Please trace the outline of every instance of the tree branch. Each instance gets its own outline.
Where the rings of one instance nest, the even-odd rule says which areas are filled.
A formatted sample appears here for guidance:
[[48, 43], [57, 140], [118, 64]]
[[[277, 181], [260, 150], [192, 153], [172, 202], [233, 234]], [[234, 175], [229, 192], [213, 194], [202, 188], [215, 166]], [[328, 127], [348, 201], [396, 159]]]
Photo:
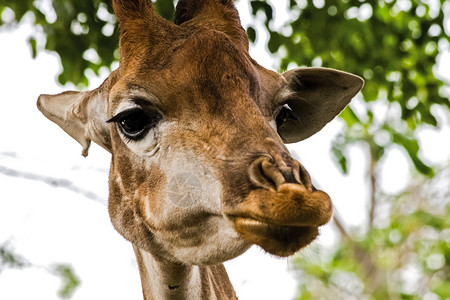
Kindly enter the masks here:
[[369, 146], [370, 166], [368, 172], [370, 186], [370, 190], [369, 194], [370, 198], [370, 204], [368, 220], [368, 230], [372, 230], [375, 217], [375, 212], [377, 204], [377, 200], [376, 195], [377, 191], [377, 187], [376, 168], [377, 162], [371, 149], [370, 148], [370, 144]]
[[366, 286], [366, 290], [371, 294], [386, 282], [385, 274], [377, 268], [369, 252], [356, 243], [355, 241], [345, 229], [343, 224], [338, 216], [334, 215], [334, 223], [338, 229], [345, 241], [346, 245], [350, 248], [356, 262], [359, 262], [363, 276], [365, 277]]
[[20, 171], [2, 166], [0, 166], [0, 174], [11, 177], [15, 177], [24, 179], [29, 180], [41, 182], [56, 188], [63, 188], [75, 193], [80, 194], [85, 197], [89, 199], [100, 203], [105, 204], [105, 199], [99, 196], [93, 192], [88, 190], [83, 189], [77, 186], [70, 181], [66, 179], [56, 178], [39, 174], [24, 171]]
[[345, 229], [343, 224], [342, 222], [336, 214], [334, 214], [333, 219], [334, 223], [342, 236], [347, 240], [353, 241], [353, 240]]

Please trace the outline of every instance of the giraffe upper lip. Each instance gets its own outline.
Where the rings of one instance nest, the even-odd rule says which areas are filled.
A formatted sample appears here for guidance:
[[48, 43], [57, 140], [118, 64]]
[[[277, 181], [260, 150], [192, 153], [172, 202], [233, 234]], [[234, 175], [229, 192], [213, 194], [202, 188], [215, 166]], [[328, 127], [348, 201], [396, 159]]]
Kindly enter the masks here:
[[234, 206], [225, 208], [225, 212], [228, 217], [234, 221], [245, 222], [252, 226], [260, 226], [258, 222], [273, 226], [288, 227], [318, 227], [327, 223], [331, 217], [332, 213], [332, 205], [329, 196], [320, 190], [310, 191], [301, 185], [289, 183], [285, 183], [279, 187], [277, 191], [273, 191], [264, 189], [257, 189], [253, 190], [246, 196], [244, 200]]

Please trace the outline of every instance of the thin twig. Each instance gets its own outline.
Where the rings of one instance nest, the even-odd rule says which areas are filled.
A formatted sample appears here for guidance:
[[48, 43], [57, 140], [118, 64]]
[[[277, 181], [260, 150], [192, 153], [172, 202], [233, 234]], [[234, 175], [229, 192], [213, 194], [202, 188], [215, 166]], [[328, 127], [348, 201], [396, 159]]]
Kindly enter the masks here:
[[24, 171], [20, 171], [2, 166], [0, 166], [0, 174], [11, 177], [15, 177], [44, 183], [53, 187], [57, 187], [66, 189], [75, 193], [80, 194], [89, 199], [100, 203], [105, 204], [104, 198], [99, 196], [93, 192], [88, 190], [83, 189], [77, 186], [70, 181], [66, 179], [56, 178], [39, 174]]
[[364, 249], [359, 245], [355, 241], [345, 229], [342, 221], [335, 215], [333, 219], [335, 224], [345, 241], [346, 245], [350, 248], [356, 262], [359, 262], [363, 274], [367, 282], [366, 286], [366, 290], [371, 293], [377, 289], [378, 287], [386, 282], [384, 274], [381, 272], [375, 264], [369, 252]]
[[344, 238], [348, 240], [353, 241], [353, 240], [346, 230], [345, 229], [343, 223], [340, 219], [336, 214], [334, 214], [333, 219], [334, 222], [339, 231]]
[[370, 187], [369, 195], [370, 199], [370, 204], [368, 220], [368, 230], [374, 229], [373, 228], [377, 203], [377, 177], [376, 170], [377, 162], [369, 144], [369, 148], [370, 164], [368, 172]]

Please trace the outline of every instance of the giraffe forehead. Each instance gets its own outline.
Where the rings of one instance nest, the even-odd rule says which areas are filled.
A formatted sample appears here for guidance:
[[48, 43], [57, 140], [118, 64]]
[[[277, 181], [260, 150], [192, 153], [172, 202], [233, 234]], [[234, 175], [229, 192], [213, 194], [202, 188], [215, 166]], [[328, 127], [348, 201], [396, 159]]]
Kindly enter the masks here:
[[[133, 57], [129, 63], [124, 66], [122, 71], [123, 77], [115, 90], [121, 93], [122, 97], [110, 97], [111, 110], [115, 110], [121, 101], [125, 98], [127, 93], [133, 94], [133, 86], [139, 86], [146, 90], [148, 94], [154, 95], [162, 104], [163, 108], [174, 112], [178, 108], [186, 110], [185, 104], [198, 108], [202, 106], [215, 105], [219, 102], [225, 102], [224, 98], [235, 99], [243, 98], [235, 94], [239, 94], [255, 99], [259, 98], [260, 85], [258, 72], [248, 55], [240, 50], [223, 34], [217, 31], [209, 30], [192, 36], [181, 43], [174, 45], [169, 45], [165, 51], [158, 52], [155, 59], [154, 50], [142, 49], [142, 53]], [[156, 64], [154, 60], [159, 60]]]

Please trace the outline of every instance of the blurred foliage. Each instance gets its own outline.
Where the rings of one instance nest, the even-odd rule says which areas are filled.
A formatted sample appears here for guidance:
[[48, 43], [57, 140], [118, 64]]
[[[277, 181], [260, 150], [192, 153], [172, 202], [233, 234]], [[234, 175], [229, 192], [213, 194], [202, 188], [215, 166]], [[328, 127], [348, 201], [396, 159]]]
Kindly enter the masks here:
[[6, 268], [22, 268], [26, 266], [28, 264], [24, 258], [18, 255], [13, 251], [6, 246], [8, 245], [0, 245], [0, 273]]
[[78, 277], [71, 266], [66, 264], [55, 264], [51, 267], [45, 266], [41, 266], [34, 264], [29, 261], [24, 257], [16, 252], [11, 248], [11, 241], [7, 241], [0, 245], [0, 276], [4, 270], [9, 269], [14, 269], [37, 268], [42, 269], [51, 274], [57, 277], [61, 280], [61, 287], [58, 292], [59, 297], [62, 299], [67, 299], [71, 298], [73, 294], [80, 285], [80, 281]]
[[74, 272], [71, 266], [64, 264], [58, 264], [53, 266], [52, 270], [55, 275], [61, 278], [62, 282], [62, 285], [58, 292], [59, 296], [63, 299], [70, 299], [73, 294], [81, 282]]
[[[101, 67], [106, 67], [110, 69], [113, 62], [118, 61], [118, 31], [117, 22], [113, 12], [111, 1], [94, 0], [90, 1], [62, 0], [46, 1], [24, 0], [19, 1], [13, 0], [0, 0], [0, 26], [13, 24], [20, 21], [26, 15], [32, 18], [35, 25], [39, 26], [45, 36], [45, 44], [43, 48], [57, 53], [61, 59], [62, 71], [58, 78], [59, 82], [64, 85], [69, 82], [82, 86], [88, 86], [88, 80], [85, 70], [92, 70], [97, 76]], [[155, 2], [156, 7], [163, 16], [169, 19], [173, 18], [174, 6], [172, 1], [160, 0]], [[36, 32], [29, 40], [32, 53], [34, 57], [42, 50], [37, 42], [40, 32]], [[13, 12], [14, 18], [3, 17], [4, 15]], [[49, 8], [45, 3], [51, 3]]]
[[[58, 79], [61, 84], [71, 82], [87, 86], [88, 80], [85, 74], [87, 68], [97, 74], [102, 66], [110, 67], [113, 61], [117, 59], [114, 49], [116, 48], [118, 32], [115, 19], [112, 13], [112, 9], [109, 1], [104, 2], [99, 0], [87, 1], [76, 1], [54, 0], [51, 7], [44, 7], [44, 1], [24, 0], [19, 1], [11, 0], [0, 0], [0, 13], [4, 13], [6, 8], [13, 10], [15, 18], [10, 23], [21, 20], [26, 14], [32, 16], [34, 23], [42, 28], [46, 38], [45, 49], [59, 53], [63, 69]], [[42, 49], [38, 49], [38, 32], [30, 38], [30, 45], [34, 56]], [[4, 22], [2, 17], [0, 25]]]
[[[365, 85], [358, 99], [353, 101], [340, 115], [346, 126], [333, 143], [332, 154], [343, 172], [348, 172], [347, 148], [356, 143], [367, 149], [369, 160], [368, 169], [369, 205], [366, 216], [368, 227], [358, 228], [359, 234], [350, 232], [337, 216], [334, 220], [343, 238], [334, 249], [328, 249], [315, 261], [300, 256], [295, 260], [299, 273], [299, 299], [450, 299], [450, 175], [448, 166], [435, 175], [434, 167], [426, 164], [420, 156], [420, 149], [415, 130], [420, 126], [437, 127], [448, 121], [435, 117], [438, 110], [448, 119], [450, 104], [448, 90], [449, 83], [437, 78], [434, 73], [440, 49], [450, 49], [450, 39], [444, 28], [444, 1], [365, 1], [361, 0], [289, 1], [290, 17], [283, 26], [276, 29], [273, 20], [275, 14], [269, 1], [254, 1], [251, 4], [253, 14], [262, 20], [269, 35], [268, 50], [281, 58], [280, 70], [300, 66], [317, 66], [334, 68], [357, 74], [365, 79]], [[417, 171], [424, 175], [415, 186], [400, 196], [385, 196], [377, 184], [382, 159], [391, 146], [401, 147]], [[252, 41], [259, 39], [255, 31]], [[388, 217], [380, 223], [383, 215]]]
[[387, 197], [380, 201], [387, 203], [389, 212], [386, 219], [380, 218], [378, 224], [364, 235], [354, 240], [344, 235], [344, 240], [330, 253], [322, 253], [317, 261], [298, 256], [294, 262], [298, 270], [298, 278], [300, 295], [296, 299], [300, 300], [317, 299], [449, 299], [450, 295], [450, 171], [448, 167], [438, 172], [436, 176], [430, 179], [420, 179], [403, 193], [394, 199]]
[[[264, 18], [263, 25], [269, 34], [268, 50], [281, 56], [280, 71], [295, 66], [319, 66], [335, 68], [360, 75], [367, 81], [360, 97], [365, 103], [359, 112], [351, 104], [341, 115], [348, 127], [335, 141], [332, 152], [342, 171], [347, 172], [346, 150], [349, 145], [359, 142], [369, 144], [377, 158], [381, 158], [388, 147], [398, 145], [403, 148], [418, 171], [426, 175], [433, 175], [433, 170], [422, 161], [420, 157], [414, 131], [419, 125], [439, 126], [433, 106], [450, 109], [449, 96], [442, 93], [443, 81], [435, 77], [433, 71], [440, 48], [449, 48], [450, 38], [445, 34], [444, 25], [443, 0], [436, 2], [411, 0], [397, 1], [330, 0], [326, 1], [290, 0], [287, 9], [289, 17], [285, 24], [279, 28], [274, 28], [273, 21], [275, 15], [272, 3], [266, 0], [251, 0], [249, 4], [256, 21], [261, 14]], [[118, 60], [117, 42], [118, 38], [117, 24], [110, 1], [98, 0], [86, 1], [64, 0], [43, 1], [27, 0], [0, 0], [0, 25], [13, 24], [29, 14], [46, 38], [44, 46], [39, 43], [39, 30], [29, 39], [32, 55], [36, 56], [44, 48], [57, 53], [61, 57], [62, 71], [58, 79], [61, 84], [71, 82], [82, 87], [88, 85], [86, 69], [98, 74], [101, 67], [111, 68], [112, 63]], [[173, 19], [175, 1], [157, 0], [153, 3], [162, 16], [168, 19]], [[254, 42], [259, 37], [254, 25], [247, 27], [249, 39]], [[377, 113], [378, 102], [390, 106], [386, 114]], [[5, 17], [12, 12], [14, 17]]]
[[[329, 1], [289, 0], [290, 19], [280, 28], [275, 29], [272, 23], [274, 13], [269, 1], [252, 0], [251, 4], [252, 12], [255, 16], [262, 11], [264, 18], [264, 24], [269, 34], [268, 50], [281, 56], [281, 71], [293, 65], [304, 66], [319, 66], [339, 69], [359, 75], [365, 79], [365, 86], [362, 91], [361, 98], [365, 102], [362, 110], [356, 111], [352, 104], [340, 115], [347, 125], [347, 130], [339, 136], [333, 147], [333, 154], [343, 172], [347, 172], [346, 146], [359, 141], [369, 145], [376, 159], [381, 158], [388, 147], [394, 144], [403, 148], [418, 171], [426, 175], [433, 175], [432, 169], [421, 160], [414, 132], [419, 125], [439, 126], [432, 107], [442, 107], [447, 113], [450, 106], [449, 95], [443, 95], [442, 88], [445, 82], [435, 77], [433, 71], [440, 48], [449, 48], [450, 37], [444, 31], [444, 15], [442, 7], [445, 1], [436, 2], [407, 0], [408, 1], [389, 1], [335, 0]], [[384, 115], [377, 112], [380, 103], [389, 108]], [[258, 39], [251, 29], [253, 39]]]

